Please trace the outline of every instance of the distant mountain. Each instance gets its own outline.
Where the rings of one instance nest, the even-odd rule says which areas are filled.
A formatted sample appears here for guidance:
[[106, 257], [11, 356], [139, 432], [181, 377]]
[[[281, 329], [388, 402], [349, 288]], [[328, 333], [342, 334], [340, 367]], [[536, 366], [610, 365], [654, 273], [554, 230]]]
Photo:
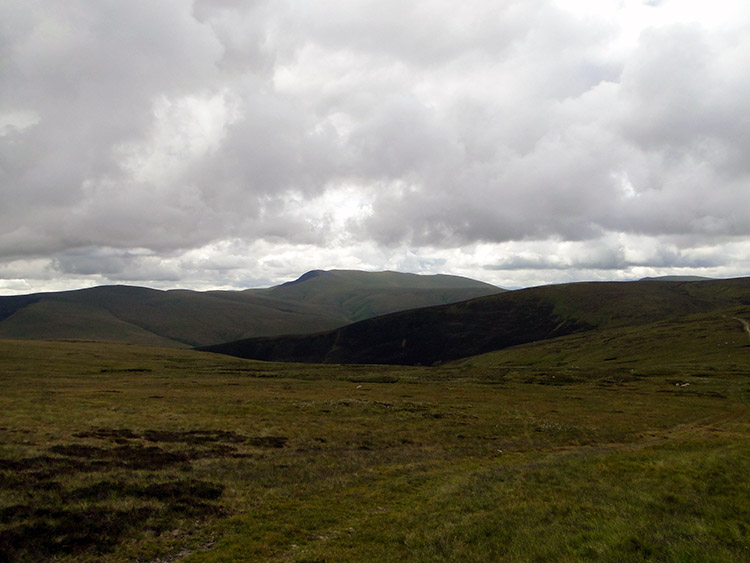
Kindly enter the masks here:
[[0, 297], [0, 339], [73, 339], [111, 341], [153, 345], [185, 347], [200, 346], [251, 337], [307, 333], [331, 329], [374, 316], [410, 308], [449, 303], [503, 291], [497, 287], [470, 279], [452, 276], [423, 276], [393, 272], [313, 271], [292, 282], [266, 289], [200, 292], [185, 290], [163, 291], [133, 286], [107, 286], [71, 291]]
[[667, 281], [671, 282], [678, 281], [704, 281], [713, 279], [713, 278], [698, 276], [693, 276], [687, 275], [683, 276], [677, 275], [666, 275], [668, 276], [650, 277], [645, 277], [638, 281]]
[[250, 290], [255, 294], [286, 301], [299, 302], [323, 307], [329, 311], [334, 311], [352, 322], [408, 309], [451, 303], [506, 291], [492, 285], [463, 277], [447, 275], [418, 275], [390, 271], [380, 272], [370, 272], [347, 270], [334, 270], [330, 271], [314, 270], [305, 274], [298, 279], [264, 290]]
[[254, 359], [276, 361], [348, 363], [415, 364], [428, 365], [477, 355], [518, 345], [577, 333], [674, 321], [698, 314], [711, 313], [728, 316], [743, 314], [750, 318], [750, 277], [731, 280], [658, 283], [647, 282], [592, 282], [545, 286], [493, 295], [453, 304], [400, 312], [363, 321], [333, 330], [310, 335], [249, 339], [203, 348], [208, 351]]

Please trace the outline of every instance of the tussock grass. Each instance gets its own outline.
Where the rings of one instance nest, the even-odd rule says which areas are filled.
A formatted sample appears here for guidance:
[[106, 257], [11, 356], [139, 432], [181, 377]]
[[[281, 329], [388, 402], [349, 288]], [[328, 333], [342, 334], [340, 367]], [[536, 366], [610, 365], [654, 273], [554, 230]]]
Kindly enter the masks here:
[[[0, 560], [151, 561], [484, 561], [744, 561], [748, 560], [750, 502], [749, 379], [741, 364], [717, 355], [698, 365], [696, 358], [654, 357], [611, 341], [609, 351], [562, 339], [536, 351], [524, 346], [468, 363], [429, 368], [407, 367], [270, 364], [190, 351], [94, 343], [0, 341]], [[605, 354], [638, 360], [633, 368], [596, 356]], [[566, 345], [578, 346], [579, 363], [562, 360]]]

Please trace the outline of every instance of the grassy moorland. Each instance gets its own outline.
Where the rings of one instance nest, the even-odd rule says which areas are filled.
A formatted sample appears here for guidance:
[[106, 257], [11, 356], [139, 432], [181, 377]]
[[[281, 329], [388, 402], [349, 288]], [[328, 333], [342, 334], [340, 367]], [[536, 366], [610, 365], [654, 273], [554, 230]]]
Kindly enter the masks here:
[[750, 557], [750, 339], [739, 320], [697, 316], [680, 326], [625, 327], [529, 344], [439, 367], [308, 365], [262, 363], [186, 350], [78, 342], [0, 341], [0, 561], [30, 560], [121, 561], [621, 561], [747, 561]]

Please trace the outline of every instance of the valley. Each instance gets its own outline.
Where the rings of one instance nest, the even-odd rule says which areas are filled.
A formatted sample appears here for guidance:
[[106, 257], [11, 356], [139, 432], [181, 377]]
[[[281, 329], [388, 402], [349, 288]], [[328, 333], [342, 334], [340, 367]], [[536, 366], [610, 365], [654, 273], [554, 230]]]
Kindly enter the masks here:
[[[531, 343], [584, 333], [595, 339], [605, 331], [632, 330], [645, 334], [652, 330], [658, 331], [658, 342], [665, 342], [660, 326], [685, 323], [691, 327], [691, 319], [701, 318], [707, 322], [735, 317], [750, 318], [750, 277], [726, 280], [688, 281], [589, 282], [537, 287], [492, 295], [452, 304], [404, 311], [365, 320], [321, 333], [247, 339], [209, 346], [201, 349], [251, 359], [274, 361], [432, 365]], [[699, 350], [712, 355], [716, 349], [704, 349], [701, 344], [702, 336], [694, 345], [675, 349], [675, 354]]]

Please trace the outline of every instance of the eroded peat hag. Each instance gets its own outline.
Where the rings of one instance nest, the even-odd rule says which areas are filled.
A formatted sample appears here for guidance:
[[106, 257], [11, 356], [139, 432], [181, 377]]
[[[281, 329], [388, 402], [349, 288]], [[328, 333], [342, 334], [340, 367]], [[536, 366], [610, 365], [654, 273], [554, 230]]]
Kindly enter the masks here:
[[180, 535], [179, 527], [189, 521], [202, 526], [211, 519], [227, 514], [220, 501], [225, 485], [192, 477], [196, 461], [215, 461], [222, 458], [249, 459], [262, 455], [258, 450], [283, 448], [287, 440], [286, 436], [244, 436], [232, 431], [198, 429], [182, 431], [148, 429], [138, 433], [132, 429], [95, 427], [73, 434], [60, 443], [47, 447], [42, 455], [0, 459], [0, 482], [16, 496], [23, 496], [25, 504], [13, 504], [0, 510], [0, 525], [8, 526], [0, 532], [0, 560], [57, 558], [63, 556], [101, 556], [112, 550], [113, 546], [136, 533]]
[[[226, 513], [220, 501], [225, 485], [192, 477], [196, 460], [216, 460], [220, 458], [250, 458], [260, 455], [257, 449], [284, 448], [287, 438], [283, 436], [246, 436], [222, 430], [190, 430], [186, 431], [148, 430], [139, 433], [129, 429], [93, 428], [72, 435], [68, 441], [47, 447], [43, 455], [0, 459], [0, 482], [16, 496], [25, 498], [24, 504], [13, 504], [0, 509], [0, 525], [6, 526], [0, 533], [0, 560], [57, 558], [63, 556], [101, 556], [110, 551], [114, 545], [137, 532], [157, 535], [167, 531], [174, 535], [176, 527], [189, 520], [200, 524]], [[97, 444], [80, 442], [87, 439]]]
[[[70, 436], [71, 441], [46, 447], [46, 455], [0, 459], [0, 481], [9, 485], [11, 495], [21, 502], [4, 507], [0, 512], [0, 560], [42, 560], [63, 557], [101, 556], [111, 551], [114, 546], [135, 534], [161, 534], [168, 531], [179, 535], [186, 522], [201, 523], [223, 514], [220, 498], [224, 489], [223, 485], [191, 477], [193, 460], [213, 458], [219, 455], [239, 455], [234, 447], [224, 443], [225, 432], [195, 431], [180, 433], [167, 433], [167, 442], [184, 441], [192, 443], [195, 436], [210, 437], [211, 446], [182, 450], [166, 449], [153, 444], [161, 441], [149, 430], [142, 437], [128, 429], [97, 428]], [[92, 438], [103, 443], [96, 445], [78, 442], [84, 438]], [[240, 436], [230, 435], [229, 439], [235, 444]]]
[[[727, 328], [739, 334], [727, 364], [679, 366], [623, 363], [626, 350], [609, 343], [605, 357], [618, 360], [566, 364], [561, 355], [574, 346], [579, 359], [588, 357], [582, 337], [549, 343], [536, 354], [527, 347], [463, 364], [428, 368], [271, 364], [187, 351], [80, 343], [0, 343], [0, 413], [0, 560], [123, 561], [293, 561], [618, 560], [702, 560], [743, 561], [750, 545], [747, 526], [750, 488], [744, 476], [750, 469], [749, 373], [741, 371], [737, 355], [746, 349], [741, 325], [728, 317]], [[723, 353], [733, 341], [721, 336]]]

